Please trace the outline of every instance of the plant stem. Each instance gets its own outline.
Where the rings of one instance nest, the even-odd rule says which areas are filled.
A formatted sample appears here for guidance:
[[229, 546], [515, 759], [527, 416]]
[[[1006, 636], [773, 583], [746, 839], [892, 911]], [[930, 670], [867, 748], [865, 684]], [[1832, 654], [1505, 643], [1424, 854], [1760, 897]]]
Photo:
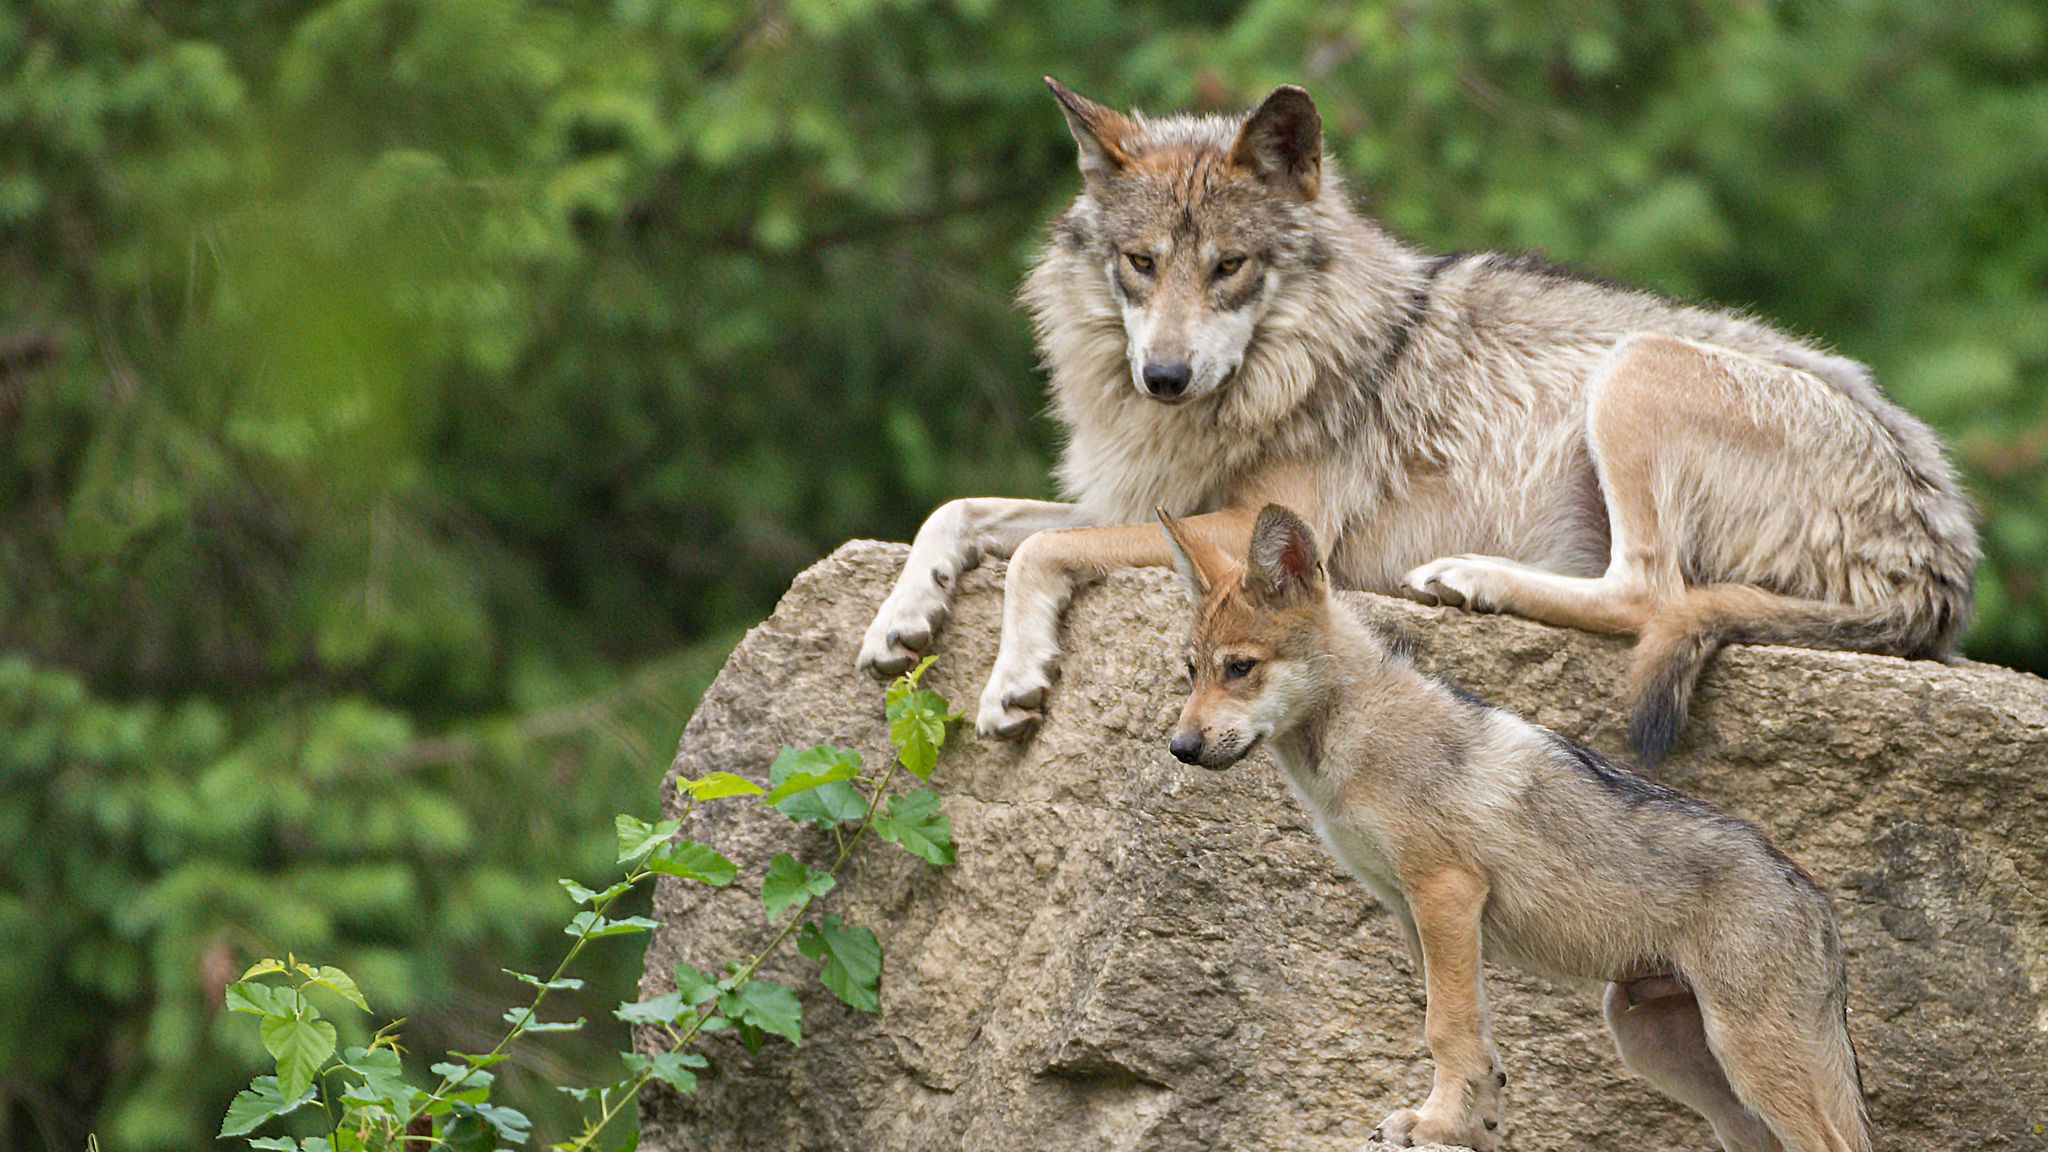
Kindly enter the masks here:
[[[863, 834], [868, 830], [900, 765], [900, 760], [894, 759], [875, 787], [861, 822], [850, 834], [840, 836], [837, 826], [832, 829], [839, 840], [839, 852], [827, 873], [836, 878]], [[752, 979], [759, 968], [806, 919], [818, 896], [807, 893], [797, 911], [767, 944], [729, 979], [730, 989], [736, 989]], [[637, 1102], [640, 1092], [654, 1076], [651, 1063], [615, 1101], [606, 1105], [593, 1125], [575, 1143], [565, 1146], [564, 1152], [585, 1152], [628, 1101]], [[675, 1039], [667, 1051], [672, 1053], [684, 1050], [714, 1013], [702, 1013]]]
[[[444, 1076], [443, 1081], [408, 1115], [406, 1123], [408, 1127], [433, 1103], [460, 1089], [478, 1069], [490, 1063], [533, 1023], [538, 1021], [538, 1011], [552, 988], [538, 987], [521, 1023], [515, 1023], [490, 1051], [477, 1061], [463, 1060], [466, 1066], [459, 1076]], [[642, 868], [625, 876], [626, 887], [591, 907], [592, 915], [557, 966], [544, 983], [550, 985], [559, 980], [590, 940], [590, 933], [598, 927], [609, 908], [646, 878], [655, 874], [650, 870]], [[687, 821], [693, 812], [696, 802], [692, 796], [679, 820]]]

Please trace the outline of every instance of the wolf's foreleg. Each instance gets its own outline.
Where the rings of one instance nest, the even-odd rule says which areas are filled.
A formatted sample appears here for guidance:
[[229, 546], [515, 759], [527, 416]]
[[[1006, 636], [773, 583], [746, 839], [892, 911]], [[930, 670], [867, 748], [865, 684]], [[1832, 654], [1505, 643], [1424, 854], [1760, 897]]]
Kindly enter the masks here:
[[1437, 1143], [1461, 1145], [1482, 1152], [1493, 1152], [1500, 1143], [1505, 1112], [1504, 1081], [1490, 1032], [1481, 965], [1481, 919], [1489, 887], [1485, 877], [1463, 867], [1449, 865], [1405, 885], [1423, 948], [1427, 1000], [1425, 1032], [1435, 1066], [1432, 1092], [1419, 1109], [1400, 1109], [1383, 1120], [1373, 1133], [1372, 1141], [1404, 1146]]
[[971, 498], [950, 501], [932, 513], [918, 531], [899, 579], [868, 629], [858, 659], [858, 667], [883, 680], [893, 677], [910, 668], [928, 648], [947, 612], [959, 575], [986, 557], [1008, 558], [1032, 534], [1052, 529], [1069, 528], [1085, 523], [1075, 504], [1004, 498]]
[[[1057, 632], [1061, 616], [1077, 585], [1123, 568], [1170, 566], [1173, 557], [1156, 523], [1143, 523], [1043, 532], [1024, 541], [1012, 555], [1005, 580], [1003, 628], [998, 656], [979, 705], [978, 728], [983, 736], [1018, 738], [1040, 719], [1059, 653]], [[1179, 521], [1185, 531], [1234, 556], [1246, 552], [1258, 509], [1251, 506], [1194, 516]]]

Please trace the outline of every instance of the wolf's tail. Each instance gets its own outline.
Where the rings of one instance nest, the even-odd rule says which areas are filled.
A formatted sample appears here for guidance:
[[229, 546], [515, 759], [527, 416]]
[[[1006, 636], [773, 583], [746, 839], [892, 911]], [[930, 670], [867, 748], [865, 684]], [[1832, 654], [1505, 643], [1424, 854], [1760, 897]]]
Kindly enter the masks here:
[[1722, 584], [1691, 587], [1645, 623], [1635, 647], [1631, 673], [1629, 743], [1645, 770], [1653, 770], [1667, 757], [1685, 722], [1693, 690], [1705, 663], [1726, 643], [1762, 643], [1892, 654], [1920, 654], [1930, 645], [1928, 617], [1899, 602], [1873, 608], [1781, 596], [1751, 585]]

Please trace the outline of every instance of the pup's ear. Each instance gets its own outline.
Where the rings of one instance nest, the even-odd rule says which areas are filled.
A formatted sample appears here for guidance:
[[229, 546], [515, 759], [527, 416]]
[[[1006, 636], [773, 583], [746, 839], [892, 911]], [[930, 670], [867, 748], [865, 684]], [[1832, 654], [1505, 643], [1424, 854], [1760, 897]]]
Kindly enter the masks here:
[[1286, 507], [1268, 504], [1262, 511], [1253, 529], [1245, 586], [1247, 591], [1272, 603], [1289, 604], [1305, 602], [1323, 594], [1326, 582], [1319, 552], [1312, 532], [1306, 523]]
[[1291, 85], [1278, 88], [1245, 121], [1232, 150], [1232, 164], [1251, 172], [1276, 190], [1305, 202], [1315, 200], [1320, 188], [1322, 133], [1319, 112], [1304, 89]]
[[1206, 601], [1212, 589], [1226, 573], [1230, 563], [1221, 551], [1207, 542], [1189, 534], [1181, 523], [1160, 507], [1155, 510], [1162, 525], [1176, 572], [1180, 577], [1191, 602], [1198, 607]]
[[1060, 104], [1072, 134], [1079, 147], [1079, 168], [1090, 184], [1112, 179], [1124, 170], [1130, 162], [1128, 144], [1136, 130], [1135, 125], [1120, 113], [1070, 90], [1048, 75], [1044, 80]]

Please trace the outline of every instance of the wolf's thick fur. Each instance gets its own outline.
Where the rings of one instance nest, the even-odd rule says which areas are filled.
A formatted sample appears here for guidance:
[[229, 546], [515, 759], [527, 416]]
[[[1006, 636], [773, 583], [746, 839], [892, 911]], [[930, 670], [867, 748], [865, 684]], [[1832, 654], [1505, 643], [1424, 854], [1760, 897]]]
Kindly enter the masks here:
[[1481, 954], [1552, 974], [1607, 982], [1604, 1011], [1624, 1062], [1662, 1091], [1705, 1115], [1728, 1151], [1864, 1152], [1869, 1146], [1847, 1016], [1841, 947], [1828, 895], [1751, 824], [1609, 763], [1597, 754], [1425, 675], [1331, 594], [1310, 528], [1277, 506], [1260, 514], [1242, 567], [1166, 518], [1166, 542], [1196, 607], [1190, 654], [1191, 692], [1170, 750], [1181, 760], [1223, 770], [1261, 744], [1271, 751], [1328, 847], [1399, 919], [1426, 981], [1426, 1036], [1437, 1067], [1428, 1101], [1382, 1120], [1373, 1137], [1399, 1145], [1444, 1142], [1490, 1152], [1501, 1138], [1505, 1080], [1489, 1034]]
[[912, 662], [942, 622], [953, 576], [983, 556], [1010, 556], [1001, 652], [981, 705], [982, 731], [1013, 736], [1038, 717], [1057, 655], [1057, 620], [1076, 582], [1116, 567], [1167, 562], [1145, 518], [1156, 505], [1189, 517], [1189, 531], [1233, 552], [1244, 547], [1255, 510], [1269, 500], [1300, 509], [1325, 543], [1337, 584], [1640, 636], [1631, 733], [1649, 763], [1669, 749], [1699, 668], [1722, 641], [1776, 642], [1931, 657], [1949, 656], [1970, 614], [1977, 543], [1971, 512], [1932, 433], [1879, 392], [1862, 366], [1741, 314], [1691, 307], [1500, 254], [1433, 256], [1407, 246], [1353, 208], [1341, 178], [1321, 156], [1320, 123], [1305, 92], [1283, 87], [1249, 117], [1126, 117], [1054, 85], [1080, 148], [1086, 190], [1062, 217], [1023, 291], [1050, 374], [1054, 410], [1067, 436], [1058, 475], [1074, 502], [959, 500], [934, 513], [862, 648], [862, 666], [889, 675]]

